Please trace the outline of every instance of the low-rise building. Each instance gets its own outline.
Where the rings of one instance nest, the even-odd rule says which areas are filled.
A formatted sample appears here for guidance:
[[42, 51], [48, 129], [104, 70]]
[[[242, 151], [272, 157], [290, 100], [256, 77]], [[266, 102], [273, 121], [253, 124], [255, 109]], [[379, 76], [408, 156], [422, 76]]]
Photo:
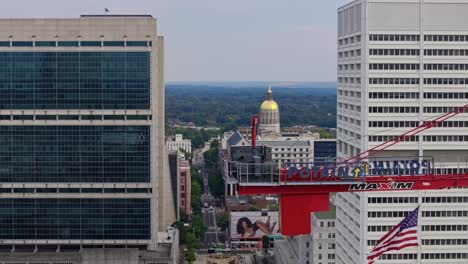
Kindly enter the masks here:
[[178, 151], [183, 150], [185, 153], [190, 154], [192, 153], [192, 144], [190, 139], [183, 139], [183, 135], [181, 134], [175, 134], [174, 136], [169, 138], [166, 142], [167, 149], [170, 151]]
[[318, 263], [335, 264], [335, 235], [336, 231], [335, 227], [336, 211], [335, 207], [332, 204], [331, 210], [327, 212], [319, 212], [313, 213], [312, 224], [312, 263]]

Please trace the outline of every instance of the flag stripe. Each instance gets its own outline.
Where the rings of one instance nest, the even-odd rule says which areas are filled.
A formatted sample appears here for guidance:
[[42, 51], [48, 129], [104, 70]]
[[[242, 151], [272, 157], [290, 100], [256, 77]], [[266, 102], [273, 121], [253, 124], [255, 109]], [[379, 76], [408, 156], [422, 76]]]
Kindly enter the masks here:
[[[388, 245], [389, 244], [393, 243], [394, 241], [398, 241], [402, 240], [406, 238], [406, 236], [410, 236], [416, 234], [417, 234], [417, 230], [411, 230], [409, 231], [397, 234], [394, 239], [393, 239], [390, 241], [381, 245], [379, 245], [379, 244], [374, 247], [373, 251], [377, 250], [381, 250], [379, 249], [382, 248]], [[400, 240], [397, 240], [398, 239]]]
[[400, 246], [390, 247], [384, 252], [382, 252], [379, 254], [371, 258], [374, 260], [384, 254], [385, 252], [394, 250], [400, 250], [408, 247], [419, 246], [419, 244], [417, 243], [411, 243], [403, 245]]
[[380, 253], [380, 252], [384, 252], [389, 250], [389, 248], [398, 247], [408, 243], [413, 244], [411, 243], [415, 243], [414, 240], [417, 240], [417, 236], [413, 236], [413, 237], [408, 238], [408, 240], [399, 241], [395, 241], [395, 242], [390, 244], [387, 246], [383, 247], [377, 251], [376, 251], [371, 255], [369, 256], [372, 257]]

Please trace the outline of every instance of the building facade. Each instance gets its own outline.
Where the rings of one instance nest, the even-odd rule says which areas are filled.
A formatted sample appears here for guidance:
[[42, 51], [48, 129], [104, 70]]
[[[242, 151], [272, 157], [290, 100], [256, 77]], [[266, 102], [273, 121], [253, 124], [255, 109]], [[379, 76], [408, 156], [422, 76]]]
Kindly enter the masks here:
[[311, 141], [305, 140], [306, 141], [298, 140], [277, 140], [273, 141], [258, 141], [256, 145], [263, 146], [267, 146], [271, 148], [271, 159], [277, 163], [283, 165], [287, 162], [313, 162], [313, 146]]
[[185, 153], [190, 154], [192, 153], [192, 144], [190, 139], [183, 139], [183, 135], [181, 134], [177, 134], [172, 138], [168, 139], [166, 143], [167, 149], [170, 151], [178, 151], [183, 150]]
[[[338, 79], [337, 152], [339, 157], [350, 157], [407, 131], [429, 120], [466, 104], [468, 49], [468, 1], [446, 0], [442, 1], [404, 0], [379, 1], [375, 0], [357, 0], [338, 9]], [[463, 263], [467, 261], [468, 253], [466, 234], [468, 192], [464, 188], [440, 191], [343, 194], [337, 195], [337, 219], [336, 223], [337, 263], [365, 263], [367, 255], [379, 239], [413, 209], [421, 203], [421, 246], [383, 255], [381, 263], [427, 263], [434, 261], [441, 263]], [[464, 114], [443, 122], [440, 126], [408, 139], [379, 154], [379, 156], [400, 159], [418, 158], [423, 156], [433, 158], [436, 171], [450, 173], [467, 171], [466, 162], [468, 158], [468, 116]]]
[[0, 153], [0, 247], [2, 251], [19, 251], [64, 250], [103, 247], [132, 247], [153, 250], [158, 248], [158, 231], [164, 231], [173, 217], [160, 213], [164, 199], [159, 193], [165, 179], [164, 131], [163, 40], [156, 30], [156, 20], [150, 16], [85, 16], [75, 19], [0, 19], [0, 135], [2, 142]]
[[179, 208], [183, 209], [189, 216], [192, 212], [191, 203], [191, 171], [190, 173], [191, 168], [189, 160], [181, 159], [179, 162]]
[[336, 211], [334, 205], [329, 212], [323, 212], [313, 213], [312, 222], [312, 238], [311, 255], [312, 261], [309, 263], [316, 264], [314, 263], [330, 264], [335, 264], [336, 255], [335, 251], [336, 245], [335, 239], [336, 233], [335, 225], [336, 215]]

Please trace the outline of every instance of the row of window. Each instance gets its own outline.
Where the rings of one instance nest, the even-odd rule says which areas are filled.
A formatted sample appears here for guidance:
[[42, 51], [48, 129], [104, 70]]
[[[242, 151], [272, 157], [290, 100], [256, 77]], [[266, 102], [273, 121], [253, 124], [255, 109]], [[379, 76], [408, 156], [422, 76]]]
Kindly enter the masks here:
[[0, 41], [0, 47], [99, 47], [103, 46], [106, 47], [145, 47], [152, 46], [152, 41]]
[[456, 135], [450, 135], [448, 136], [423, 136], [423, 140], [426, 142], [468, 142], [468, 136]]
[[391, 34], [370, 34], [369, 37], [369, 41], [419, 41], [420, 39], [420, 35], [411, 35]]
[[467, 84], [468, 86], [468, 78], [424, 78], [424, 84], [428, 84], [449, 85], [463, 85]]
[[468, 203], [468, 197], [423, 197], [423, 203]]
[[369, 113], [419, 113], [419, 107], [369, 107]]
[[338, 43], [340, 46], [343, 45], [354, 44], [355, 42], [358, 43], [361, 41], [361, 36], [359, 35], [355, 35], [357, 36], [352, 36], [347, 38], [341, 39], [338, 40]]
[[468, 259], [468, 253], [422, 253], [421, 255], [421, 259]]
[[338, 66], [338, 70], [360, 70], [361, 68], [361, 64], [339, 64]]
[[[372, 56], [420, 56], [420, 49], [369, 49], [369, 55]], [[424, 56], [468, 56], [468, 50], [460, 49], [424, 49]], [[347, 53], [345, 51], [345, 57], [347, 57]], [[356, 55], [360, 55], [360, 53]]]
[[[369, 107], [369, 113], [419, 113], [419, 107], [411, 106], [373, 106]], [[458, 110], [459, 111], [463, 112], [464, 110], [459, 108], [459, 107], [434, 106], [432, 107], [424, 107], [423, 109], [424, 113], [446, 113]]]
[[361, 82], [361, 78], [345, 77], [338, 77], [338, 82], [341, 83], [349, 83], [354, 84], [352, 83], [360, 84]]
[[[456, 245], [454, 246], [461, 245], [468, 245], [468, 239], [422, 239], [420, 244], [427, 246], [433, 246], [437, 245], [437, 246], [441, 245], [445, 246], [446, 245]], [[368, 246], [375, 246], [378, 242], [378, 240], [368, 240]], [[413, 259], [412, 257], [408, 257], [406, 258], [400, 258], [403, 259]], [[416, 256], [416, 254], [410, 254], [408, 255], [412, 255]], [[404, 254], [399, 254], [402, 255], [406, 255]], [[389, 255], [391, 254], [387, 254], [385, 255]]]
[[468, 56], [468, 50], [462, 49], [425, 49], [424, 51], [424, 55], [427, 56]]
[[[419, 126], [419, 121], [369, 121], [369, 127], [415, 127]], [[468, 127], [468, 121], [445, 121], [438, 124], [437, 127]]]
[[369, 121], [369, 127], [392, 127], [390, 128], [397, 127], [416, 127], [420, 124], [419, 123], [418, 121]]
[[424, 39], [425, 41], [442, 42], [459, 42], [457, 41], [463, 42], [468, 41], [468, 35], [424, 35]]
[[417, 203], [418, 201], [418, 197], [369, 197], [368, 199], [368, 203], [376, 204], [387, 203]]
[[408, 216], [409, 212], [405, 211], [381, 211], [373, 212], [369, 211], [368, 213], [368, 217], [371, 218], [386, 218], [390, 217], [395, 218], [403, 218], [407, 216]]
[[[385, 142], [393, 139], [397, 137], [395, 136], [369, 136], [369, 142]], [[401, 141], [408, 142], [415, 142], [419, 141], [419, 136], [412, 136], [403, 139], [402, 137]]]
[[[422, 211], [422, 216], [425, 217], [468, 217], [468, 211], [464, 210], [466, 211]], [[376, 212], [368, 212], [368, 217], [371, 218], [402, 218], [406, 217], [409, 213], [410, 212], [402, 211], [378, 211]]]
[[343, 108], [347, 110], [350, 109], [348, 110], [360, 112], [361, 111], [361, 107], [360, 106], [356, 106], [352, 104], [342, 103], [338, 103], [338, 108]]
[[0, 115], [0, 120], [49, 120], [53, 121], [62, 120], [152, 120], [152, 115]]
[[369, 78], [369, 84], [388, 84], [392, 85], [394, 84], [396, 85], [401, 84], [405, 85], [406, 84], [418, 84], [420, 83], [420, 79], [418, 78]]
[[468, 239], [422, 239], [422, 245], [426, 245], [430, 246], [435, 245], [468, 245]]
[[[434, 232], [435, 231], [468, 231], [468, 226], [466, 225], [422, 225], [422, 231]], [[390, 226], [390, 228], [394, 228], [392, 227]]]
[[[421, 259], [468, 259], [468, 253], [422, 253], [421, 255]], [[379, 258], [382, 260], [400, 260], [409, 259], [413, 260], [417, 259], [417, 254], [404, 253], [402, 254], [384, 254]]]
[[392, 63], [370, 63], [369, 66], [369, 70], [419, 70], [420, 66], [419, 64], [409, 63], [404, 64]]
[[[419, 107], [369, 107], [369, 113], [419, 113]], [[456, 111], [463, 112], [467, 110], [462, 107], [424, 107], [423, 110], [424, 113], [446, 113], [454, 111]]]
[[468, 211], [423, 211], [422, 214], [423, 217], [468, 217]]
[[456, 93], [452, 92], [448, 93], [446, 92], [442, 93], [440, 92], [438, 93], [424, 93], [424, 98], [427, 99], [468, 99], [468, 93]]
[[[430, 232], [447, 231], [451, 232], [452, 231], [468, 231], [468, 226], [466, 225], [422, 225], [422, 231]], [[393, 229], [395, 225], [380, 225], [376, 226], [368, 226], [368, 232], [387, 232]]]
[[468, 64], [424, 64], [424, 69], [427, 70], [437, 70], [441, 71], [454, 70], [463, 71], [468, 70]]
[[418, 99], [419, 97], [419, 93], [409, 92], [370, 92], [369, 95], [369, 99]]
[[355, 97], [360, 98], [361, 96], [361, 92], [350, 91], [346, 90], [339, 89], [338, 92], [339, 95], [342, 96], [340, 95]]
[[424, 107], [423, 109], [424, 113], [446, 113], [450, 112], [455, 111], [463, 112], [468, 110], [468, 109], [464, 109], [463, 107]]
[[369, 55], [374, 56], [419, 56], [420, 54], [420, 50], [418, 49], [369, 49]]
[[52, 239], [59, 240], [82, 239], [149, 239], [151, 230], [151, 214], [150, 199], [0, 199], [0, 239], [19, 239], [23, 240]]
[[348, 51], [338, 52], [338, 58], [349, 57], [360, 56], [361, 54], [361, 50], [359, 49], [355, 50], [352, 50]]
[[152, 193], [152, 189], [148, 188], [0, 188], [0, 193]]
[[[417, 78], [369, 78], [369, 84], [388, 84], [392, 85], [405, 84], [419, 84], [421, 79]], [[428, 84], [449, 85], [463, 85], [467, 84], [468, 86], [468, 78], [424, 78], [424, 84]]]
[[[404, 64], [390, 63], [370, 63], [369, 66], [369, 70], [419, 70], [420, 68], [420, 64], [408, 63]], [[468, 70], [468, 64], [424, 64], [424, 70], [437, 70], [441, 71], [452, 70], [463, 71]]]

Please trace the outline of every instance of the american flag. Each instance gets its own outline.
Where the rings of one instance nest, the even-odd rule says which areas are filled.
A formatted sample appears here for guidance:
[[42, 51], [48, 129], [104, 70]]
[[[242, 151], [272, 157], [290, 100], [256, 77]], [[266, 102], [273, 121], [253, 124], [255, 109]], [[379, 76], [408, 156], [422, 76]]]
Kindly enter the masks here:
[[419, 207], [413, 211], [404, 219], [390, 231], [384, 236], [379, 240], [374, 248], [370, 253], [368, 257], [369, 264], [373, 264], [383, 254], [389, 251], [396, 250], [400, 250], [409, 247], [418, 246], [418, 223]]

